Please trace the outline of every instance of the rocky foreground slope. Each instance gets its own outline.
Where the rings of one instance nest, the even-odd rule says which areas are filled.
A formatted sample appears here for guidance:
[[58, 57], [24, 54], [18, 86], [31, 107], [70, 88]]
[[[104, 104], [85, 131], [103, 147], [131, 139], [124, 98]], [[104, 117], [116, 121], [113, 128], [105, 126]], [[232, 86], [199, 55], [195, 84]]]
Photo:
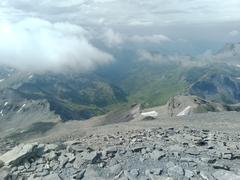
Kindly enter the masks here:
[[181, 129], [167, 128], [156, 128], [137, 130], [132, 130], [124, 132], [119, 132], [103, 135], [89, 135], [82, 138], [71, 141], [61, 142], [57, 144], [41, 144], [37, 143], [25, 144], [20, 145], [0, 156], [0, 177], [3, 179], [32, 179], [55, 180], [68, 180], [75, 179], [92, 180], [107, 179], [152, 180], [191, 179], [228, 180], [236, 180], [240, 179], [240, 134], [217, 132], [206, 130], [198, 130], [186, 127]]

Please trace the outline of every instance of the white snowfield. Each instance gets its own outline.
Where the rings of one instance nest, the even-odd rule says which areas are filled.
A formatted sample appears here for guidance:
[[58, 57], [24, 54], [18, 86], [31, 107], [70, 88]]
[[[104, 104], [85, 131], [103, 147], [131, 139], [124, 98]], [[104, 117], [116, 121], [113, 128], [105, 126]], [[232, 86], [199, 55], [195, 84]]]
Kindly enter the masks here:
[[28, 79], [32, 79], [33, 77], [33, 75], [29, 75]]
[[0, 82], [2, 82], [6, 79], [0, 79]]
[[238, 64], [235, 66], [240, 68], [240, 64]]
[[6, 102], [5, 101], [4, 106], [7, 106], [8, 104], [8, 102]]
[[23, 104], [21, 108], [16, 112], [19, 112], [23, 110], [23, 109], [26, 105], [27, 104]]
[[149, 111], [151, 112], [147, 112], [141, 113], [141, 115], [147, 117], [151, 117], [156, 118], [158, 115], [159, 114], [155, 111]]
[[177, 117], [189, 115], [191, 108], [191, 106], [187, 106], [183, 111], [176, 115], [179, 116]]

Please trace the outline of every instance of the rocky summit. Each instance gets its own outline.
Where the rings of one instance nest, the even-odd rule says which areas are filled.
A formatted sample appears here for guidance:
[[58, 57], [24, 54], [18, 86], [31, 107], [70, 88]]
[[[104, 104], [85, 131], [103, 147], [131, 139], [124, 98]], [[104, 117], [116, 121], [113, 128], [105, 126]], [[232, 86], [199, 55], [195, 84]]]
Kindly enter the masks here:
[[101, 135], [92, 134], [79, 139], [51, 144], [32, 143], [26, 144], [20, 144], [11, 150], [6, 152], [0, 156], [0, 179], [9, 180], [71, 180], [75, 179], [80, 180], [111, 180], [115, 179], [128, 180], [183, 180], [191, 179], [214, 180], [240, 180], [240, 134], [232, 134], [207, 130], [199, 130], [187, 127], [178, 129], [172, 128], [152, 128], [131, 130], [123, 132], [118, 132]]

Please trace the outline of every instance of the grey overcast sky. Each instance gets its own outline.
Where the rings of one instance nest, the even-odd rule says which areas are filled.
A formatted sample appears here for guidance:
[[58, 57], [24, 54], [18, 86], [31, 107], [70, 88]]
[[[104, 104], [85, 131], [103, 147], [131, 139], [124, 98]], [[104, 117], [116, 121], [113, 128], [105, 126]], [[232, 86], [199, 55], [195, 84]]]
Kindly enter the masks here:
[[[171, 53], [182, 53], [195, 54], [202, 53], [210, 49], [214, 50], [218, 49], [228, 42], [236, 42], [240, 41], [240, 0], [1, 0], [0, 5], [0, 53], [1, 63], [8, 64], [11, 58], [11, 64], [29, 68], [33, 68], [35, 61], [41, 62], [40, 68], [50, 69], [57, 66], [57, 69], [71, 62], [73, 67], [77, 66], [84, 69], [94, 68], [96, 64], [108, 63], [114, 59], [111, 53], [105, 52], [100, 47], [96, 48], [94, 44], [95, 40], [100, 41], [105, 47], [114, 48], [132, 46], [136, 45], [139, 48], [145, 48], [160, 49], [164, 52]], [[38, 57], [34, 62], [33, 60], [36, 56]], [[85, 61], [81, 60], [84, 55]], [[62, 44], [61, 48], [58, 44]]]

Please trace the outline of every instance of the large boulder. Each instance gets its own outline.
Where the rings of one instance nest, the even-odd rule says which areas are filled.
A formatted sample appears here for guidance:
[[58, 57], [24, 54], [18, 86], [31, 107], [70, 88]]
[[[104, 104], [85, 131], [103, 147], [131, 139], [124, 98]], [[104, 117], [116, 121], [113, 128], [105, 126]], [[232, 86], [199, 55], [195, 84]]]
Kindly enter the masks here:
[[9, 151], [1, 156], [0, 157], [0, 161], [1, 161], [7, 166], [11, 166], [16, 165], [23, 161], [23, 160], [31, 157], [37, 152], [38, 148], [38, 143], [34, 143], [30, 144], [21, 144], [17, 146], [13, 149]]

